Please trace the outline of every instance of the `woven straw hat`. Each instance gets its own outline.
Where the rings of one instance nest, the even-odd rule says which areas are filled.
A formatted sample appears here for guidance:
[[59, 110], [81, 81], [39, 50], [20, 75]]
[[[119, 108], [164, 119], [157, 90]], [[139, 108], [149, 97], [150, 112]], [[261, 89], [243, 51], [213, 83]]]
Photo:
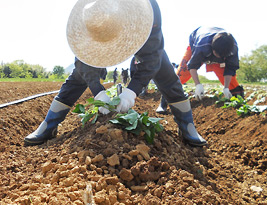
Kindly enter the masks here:
[[114, 66], [126, 60], [136, 53], [144, 44], [150, 35], [153, 23], [153, 11], [149, 0], [78, 0], [71, 12], [68, 20], [67, 29], [67, 38], [70, 48], [78, 59], [86, 64], [100, 68]]

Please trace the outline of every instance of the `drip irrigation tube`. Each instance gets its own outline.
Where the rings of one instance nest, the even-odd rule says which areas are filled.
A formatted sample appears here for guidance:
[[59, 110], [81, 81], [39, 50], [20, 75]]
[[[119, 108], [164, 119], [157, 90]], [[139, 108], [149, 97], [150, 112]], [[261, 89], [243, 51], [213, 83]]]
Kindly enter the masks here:
[[20, 103], [36, 98], [43, 96], [52, 94], [57, 93], [60, 91], [58, 90], [54, 91], [53, 91], [39, 94], [31, 96], [18, 100], [3, 104], [0, 104], [0, 109], [11, 105]]

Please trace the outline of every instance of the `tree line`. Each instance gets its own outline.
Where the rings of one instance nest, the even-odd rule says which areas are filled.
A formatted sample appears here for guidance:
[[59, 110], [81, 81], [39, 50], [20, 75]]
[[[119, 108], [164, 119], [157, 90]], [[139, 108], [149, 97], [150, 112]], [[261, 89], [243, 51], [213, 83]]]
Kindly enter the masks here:
[[240, 60], [240, 68], [237, 72], [237, 77], [240, 82], [267, 82], [267, 45], [263, 45], [258, 48], [252, 51], [250, 55], [246, 55], [241, 57]]
[[22, 60], [17, 60], [10, 63], [4, 63], [2, 62], [0, 66], [0, 78], [38, 78], [42, 79], [49, 78], [55, 78], [57, 79], [64, 78], [65, 69], [61, 66], [56, 66], [54, 67], [52, 72], [46, 71], [46, 68], [45, 68], [40, 65], [33, 65], [26, 63]]
[[[240, 57], [240, 68], [237, 72], [237, 78], [239, 82], [247, 82], [251, 83], [256, 82], [267, 82], [267, 45], [263, 45], [258, 48], [252, 51], [251, 54]], [[1, 63], [0, 68], [0, 78], [39, 78], [41, 79], [46, 78], [59, 79], [66, 78], [65, 69], [61, 66], [58, 65], [53, 68], [53, 71], [49, 72], [43, 67], [40, 65], [33, 65], [25, 63], [23, 60], [17, 60], [10, 63]], [[107, 79], [112, 79], [112, 72], [108, 72]]]

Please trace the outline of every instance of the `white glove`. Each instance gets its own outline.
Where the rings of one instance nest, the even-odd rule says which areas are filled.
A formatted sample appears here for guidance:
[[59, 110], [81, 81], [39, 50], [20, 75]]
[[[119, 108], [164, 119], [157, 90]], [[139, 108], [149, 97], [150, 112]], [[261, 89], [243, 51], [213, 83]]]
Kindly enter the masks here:
[[128, 88], [124, 88], [122, 92], [119, 96], [120, 98], [120, 102], [116, 109], [117, 112], [126, 112], [132, 107], [133, 107], [135, 103], [136, 93], [129, 89]]
[[230, 91], [229, 88], [224, 88], [223, 91], [225, 98], [229, 99], [233, 96], [232, 95]]
[[204, 88], [202, 84], [198, 84], [196, 85], [195, 94], [195, 98], [199, 101], [200, 99], [201, 101], [204, 95]]
[[[106, 103], [110, 102], [110, 98], [106, 93], [104, 89], [103, 91], [101, 91], [96, 95], [94, 99], [97, 100], [98, 100], [102, 101]], [[99, 107], [99, 112], [103, 114], [108, 114], [110, 111], [107, 109], [103, 107]]]

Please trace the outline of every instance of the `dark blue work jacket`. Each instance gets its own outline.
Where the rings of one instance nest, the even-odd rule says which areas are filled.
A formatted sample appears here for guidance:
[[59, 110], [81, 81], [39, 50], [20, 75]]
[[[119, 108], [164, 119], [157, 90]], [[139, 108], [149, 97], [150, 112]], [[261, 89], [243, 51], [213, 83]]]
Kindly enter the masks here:
[[234, 76], [236, 73], [236, 71], [239, 67], [238, 51], [238, 47], [236, 41], [235, 42], [234, 50], [233, 51], [228, 57], [224, 58], [225, 59], [215, 57], [213, 54], [211, 45], [213, 37], [218, 33], [221, 32], [226, 32], [224, 29], [215, 27], [200, 27], [193, 31], [189, 38], [189, 42], [192, 52], [192, 56], [190, 60], [187, 65], [189, 70], [192, 69], [199, 69], [203, 63], [225, 63], [225, 66], [224, 75], [230, 75]]

